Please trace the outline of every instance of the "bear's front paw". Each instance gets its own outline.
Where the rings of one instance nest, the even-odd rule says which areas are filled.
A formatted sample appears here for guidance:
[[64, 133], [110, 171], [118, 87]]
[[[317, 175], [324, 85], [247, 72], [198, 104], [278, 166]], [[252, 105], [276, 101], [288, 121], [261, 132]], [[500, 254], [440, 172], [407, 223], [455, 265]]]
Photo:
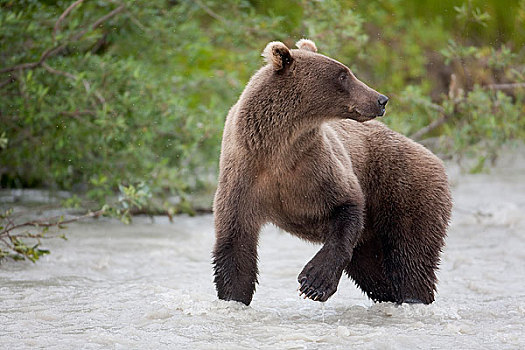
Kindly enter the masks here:
[[342, 274], [343, 269], [330, 264], [319, 255], [320, 251], [304, 268], [298, 277], [300, 295], [315, 301], [325, 302], [336, 292], [338, 284]]

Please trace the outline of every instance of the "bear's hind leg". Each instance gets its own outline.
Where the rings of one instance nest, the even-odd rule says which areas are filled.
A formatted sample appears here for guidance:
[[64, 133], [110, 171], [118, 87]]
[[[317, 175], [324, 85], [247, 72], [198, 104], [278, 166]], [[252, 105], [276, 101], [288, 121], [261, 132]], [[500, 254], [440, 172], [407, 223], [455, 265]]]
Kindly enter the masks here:
[[383, 245], [385, 273], [392, 282], [392, 286], [395, 300], [398, 303], [420, 303], [429, 304], [434, 301], [434, 293], [436, 289], [437, 278], [435, 272], [438, 267], [443, 239], [441, 238], [432, 239], [431, 234], [422, 230], [410, 231], [404, 231], [400, 228], [397, 230], [391, 231], [388, 237], [383, 237], [382, 241]]
[[[363, 291], [373, 300], [377, 302], [414, 303], [431, 304], [434, 300], [434, 293], [437, 280], [435, 273], [439, 260], [440, 249], [442, 245], [439, 239], [434, 242], [427, 242], [421, 237], [405, 234], [400, 234], [401, 230], [394, 230], [395, 236], [390, 234], [381, 238], [377, 235], [355, 248], [353, 257], [346, 271]], [[411, 236], [413, 240], [403, 239]]]
[[346, 267], [345, 271], [365, 294], [371, 299], [377, 302], [387, 302], [385, 301], [395, 302], [391, 280], [387, 278], [384, 267], [382, 247], [378, 238], [368, 240], [364, 243], [361, 243], [354, 249], [351, 263]]

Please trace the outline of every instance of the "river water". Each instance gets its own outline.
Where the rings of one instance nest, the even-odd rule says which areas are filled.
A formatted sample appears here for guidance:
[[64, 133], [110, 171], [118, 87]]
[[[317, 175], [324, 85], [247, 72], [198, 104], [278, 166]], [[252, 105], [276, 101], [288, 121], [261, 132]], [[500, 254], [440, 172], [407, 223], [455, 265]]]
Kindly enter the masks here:
[[325, 305], [300, 298], [297, 292], [296, 276], [319, 247], [304, 242], [272, 227], [266, 227], [260, 240], [260, 284], [250, 307], [217, 300], [213, 284], [210, 253], [214, 240], [212, 216], [178, 217], [171, 224], [164, 218], [138, 218], [128, 226], [109, 220], [94, 220], [68, 226], [68, 241], [54, 240], [45, 243], [53, 252], [35, 264], [8, 262], [0, 265], [0, 349], [347, 349], [351, 347], [368, 349], [525, 349], [525, 169], [509, 164], [501, 165], [490, 174], [462, 175], [454, 168], [450, 169], [455, 208], [439, 275], [437, 300], [429, 306], [415, 305], [373, 304], [344, 276], [337, 292]]

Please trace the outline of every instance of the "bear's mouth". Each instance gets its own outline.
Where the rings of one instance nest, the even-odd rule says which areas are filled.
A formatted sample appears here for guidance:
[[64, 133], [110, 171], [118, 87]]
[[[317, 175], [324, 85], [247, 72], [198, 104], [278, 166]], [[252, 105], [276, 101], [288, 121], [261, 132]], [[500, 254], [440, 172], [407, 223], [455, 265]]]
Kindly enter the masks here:
[[356, 110], [357, 113], [366, 118], [372, 119], [378, 117], [383, 117], [386, 111], [385, 107], [381, 107], [377, 113], [373, 114], [369, 114], [363, 113], [357, 109]]
[[384, 116], [385, 112], [385, 108], [381, 108], [378, 113], [372, 114], [368, 113], [364, 113], [357, 108], [349, 108], [349, 116], [346, 118], [355, 120], [359, 122], [363, 122], [374, 119], [375, 118]]

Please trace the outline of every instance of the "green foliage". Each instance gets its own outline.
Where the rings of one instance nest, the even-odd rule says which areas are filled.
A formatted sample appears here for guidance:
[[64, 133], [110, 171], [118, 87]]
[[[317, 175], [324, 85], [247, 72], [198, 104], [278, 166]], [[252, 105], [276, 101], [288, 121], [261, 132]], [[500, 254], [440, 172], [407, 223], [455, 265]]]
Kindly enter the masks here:
[[7, 139], [5, 131], [0, 134], [0, 150], [7, 148], [8, 143], [8, 139]]
[[120, 194], [117, 203], [113, 206], [106, 204], [101, 209], [104, 215], [118, 218], [123, 222], [127, 224], [131, 223], [131, 217], [133, 213], [133, 209], [142, 209], [147, 206], [152, 195], [148, 186], [143, 183], [139, 183], [136, 187], [132, 185], [128, 186], [119, 185]]
[[[168, 213], [193, 212], [194, 195], [205, 193], [208, 207], [214, 189], [223, 123], [229, 107], [234, 103], [250, 76], [261, 64], [260, 53], [269, 40], [282, 40], [290, 46], [303, 36], [315, 40], [321, 52], [333, 56], [351, 67], [362, 80], [392, 98], [384, 121], [396, 130], [411, 135], [442, 117], [444, 122], [420, 136], [439, 140], [435, 145], [443, 154], [455, 156], [472, 155], [482, 159], [493, 159], [500, 145], [511, 139], [524, 139], [523, 104], [524, 88], [501, 89], [488, 87], [493, 85], [525, 82], [524, 45], [525, 41], [525, 1], [453, 1], [427, 2], [411, 0], [359, 1], [216, 1], [116, 0], [84, 1], [59, 19], [73, 2], [0, 0], [0, 186], [5, 187], [42, 187], [71, 190], [78, 194], [68, 205], [81, 205], [80, 198], [94, 201], [98, 207], [111, 202], [116, 193], [128, 191], [128, 198], [140, 193], [140, 206], [147, 211]], [[128, 217], [132, 212], [122, 204], [113, 215]]]
[[[313, 1], [304, 3], [304, 11], [303, 28], [301, 28], [302, 35], [308, 38], [315, 38], [322, 46], [322, 51], [327, 55], [342, 60], [346, 57], [357, 57], [364, 59], [363, 51], [369, 39], [368, 35], [363, 30], [364, 19], [357, 13], [341, 1], [328, 0], [323, 2], [317, 2]], [[323, 18], [330, 18], [334, 20], [329, 21], [321, 20]]]
[[[27, 259], [34, 263], [42, 256], [50, 253], [49, 249], [44, 249], [40, 247], [44, 239], [55, 238], [61, 238], [66, 240], [65, 233], [60, 234], [56, 232], [67, 229], [67, 224], [84, 219], [102, 216], [116, 218], [126, 224], [131, 223], [133, 213], [142, 210], [148, 205], [148, 201], [151, 197], [151, 193], [149, 187], [143, 183], [140, 183], [136, 186], [119, 186], [119, 194], [118, 199], [109, 204], [105, 204], [101, 209], [94, 212], [89, 212], [81, 216], [76, 216], [67, 219], [63, 216], [56, 218], [49, 218], [33, 220], [29, 219], [24, 220], [19, 213], [15, 213], [11, 207], [0, 214], [0, 262], [5, 259], [10, 259], [18, 261]], [[172, 213], [168, 213], [171, 218]]]
[[[42, 227], [39, 233], [23, 232], [10, 233], [18, 228], [12, 219], [13, 209], [9, 209], [0, 214], [0, 261], [7, 258], [17, 261], [28, 259], [34, 263], [42, 256], [50, 253], [49, 250], [40, 248], [41, 238], [44, 238], [48, 231], [48, 227]], [[24, 238], [28, 238], [33, 242], [29, 246]], [[32, 226], [36, 226], [38, 230], [38, 223], [35, 222]]]

